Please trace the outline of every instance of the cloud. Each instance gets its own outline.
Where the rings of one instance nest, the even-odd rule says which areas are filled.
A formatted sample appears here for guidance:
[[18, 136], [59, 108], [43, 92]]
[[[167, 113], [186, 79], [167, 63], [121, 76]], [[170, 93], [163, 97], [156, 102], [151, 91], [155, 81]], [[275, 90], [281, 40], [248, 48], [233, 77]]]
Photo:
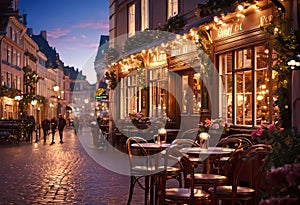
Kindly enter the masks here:
[[82, 40], [83, 39], [87, 39], [87, 36], [83, 34], [84, 35], [81, 35]]
[[107, 29], [109, 28], [109, 24], [108, 23], [98, 22], [83, 22], [85, 23], [80, 23], [76, 25], [72, 26], [75, 28], [84, 28], [99, 29]]
[[91, 49], [97, 49], [99, 46], [99, 44], [95, 43], [91, 43], [87, 44], [80, 44], [80, 47]]
[[56, 28], [57, 29], [47, 31], [47, 37], [56, 39], [66, 36], [72, 31], [68, 29]]

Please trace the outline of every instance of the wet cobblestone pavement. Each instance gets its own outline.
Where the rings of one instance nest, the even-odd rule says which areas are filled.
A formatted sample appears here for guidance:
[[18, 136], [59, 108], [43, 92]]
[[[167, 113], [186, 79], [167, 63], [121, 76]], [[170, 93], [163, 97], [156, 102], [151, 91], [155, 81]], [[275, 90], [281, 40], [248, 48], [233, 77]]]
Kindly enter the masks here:
[[[101, 166], [97, 163], [88, 155], [78, 137], [74, 133], [72, 128], [66, 128], [64, 134], [64, 144], [59, 143], [58, 132], [56, 135], [56, 143], [50, 146], [50, 137], [45, 145], [42, 139], [37, 143], [22, 142], [18, 145], [0, 142], [0, 204], [62, 204], [117, 205], [126, 204], [129, 190], [129, 176], [118, 174], [107, 169]], [[134, 193], [132, 204], [142, 204], [143, 197], [143, 193], [141, 189], [137, 188]], [[86, 143], [90, 143], [90, 133], [87, 127], [80, 136], [86, 139]]]

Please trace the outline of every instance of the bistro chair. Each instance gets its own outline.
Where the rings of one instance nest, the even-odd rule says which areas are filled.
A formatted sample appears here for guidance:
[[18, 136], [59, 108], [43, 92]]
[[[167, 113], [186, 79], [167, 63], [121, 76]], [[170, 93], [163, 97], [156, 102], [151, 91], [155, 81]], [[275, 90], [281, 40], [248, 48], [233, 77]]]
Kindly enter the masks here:
[[[153, 158], [148, 153], [144, 148], [141, 143], [147, 143], [147, 140], [144, 139], [139, 137], [129, 137], [126, 142], [127, 150], [128, 156], [129, 154], [130, 170], [130, 188], [129, 195], [127, 203], [129, 205], [131, 202], [134, 190], [135, 184], [139, 185], [139, 187], [143, 189], [145, 193], [144, 196], [144, 204], [148, 204], [149, 193], [151, 188], [152, 184], [150, 184], [150, 178], [154, 173], [159, 172], [155, 166]], [[137, 145], [135, 149], [134, 150], [131, 145], [135, 143]]]
[[171, 166], [177, 162], [180, 166], [182, 171], [183, 179], [183, 187], [178, 187], [169, 185], [166, 183], [167, 175], [168, 175], [166, 171], [162, 181], [161, 191], [160, 193], [163, 201], [158, 204], [175, 204], [173, 203], [180, 204], [198, 204], [200, 201], [203, 204], [208, 204], [210, 201], [210, 194], [203, 190], [195, 188], [194, 175], [194, 164], [190, 161], [189, 156], [179, 150], [183, 147], [175, 145], [171, 145], [168, 149], [165, 156], [165, 167]]
[[245, 134], [239, 133], [241, 134], [232, 134], [227, 136], [227, 138], [237, 138], [241, 140], [242, 141], [242, 145], [240, 146], [244, 149], [246, 149], [254, 144], [252, 142], [250, 139], [251, 139], [251, 135], [249, 134]]
[[[212, 173], [220, 174], [224, 174], [223, 169], [225, 163], [229, 160], [229, 156], [214, 156], [210, 161], [210, 168]], [[242, 140], [234, 137], [230, 137], [230, 138], [227, 137], [222, 139], [217, 143], [216, 147], [223, 147], [232, 148], [234, 149], [234, 153], [237, 149], [241, 149], [242, 147]]]
[[[231, 201], [231, 204], [233, 205], [237, 202], [245, 204], [250, 200], [254, 200], [254, 204], [256, 204], [256, 200], [262, 180], [264, 171], [265, 160], [267, 156], [271, 151], [271, 147], [267, 145], [261, 144], [250, 146], [247, 150], [246, 150], [235, 153], [234, 157], [231, 157], [226, 167], [225, 174], [229, 180], [228, 179], [228, 184], [215, 187], [216, 188], [209, 188], [208, 190], [213, 196], [215, 201]], [[228, 175], [234, 173], [230, 176]]]

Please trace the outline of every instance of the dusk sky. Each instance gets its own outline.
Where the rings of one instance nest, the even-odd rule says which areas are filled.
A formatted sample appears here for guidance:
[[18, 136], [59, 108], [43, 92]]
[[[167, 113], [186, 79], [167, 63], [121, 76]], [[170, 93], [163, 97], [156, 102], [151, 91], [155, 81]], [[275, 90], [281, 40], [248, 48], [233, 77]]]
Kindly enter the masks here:
[[94, 70], [94, 62], [97, 49], [99, 45], [100, 35], [108, 35], [109, 23], [109, 16], [108, 0], [19, 0], [19, 9], [21, 14], [27, 13], [27, 28], [33, 28], [33, 34], [39, 34], [41, 30], [47, 30], [47, 36], [50, 46], [55, 47], [66, 67], [67, 66], [73, 66], [83, 71], [83, 74], [87, 76], [88, 81], [91, 83], [96, 83], [96, 73]]

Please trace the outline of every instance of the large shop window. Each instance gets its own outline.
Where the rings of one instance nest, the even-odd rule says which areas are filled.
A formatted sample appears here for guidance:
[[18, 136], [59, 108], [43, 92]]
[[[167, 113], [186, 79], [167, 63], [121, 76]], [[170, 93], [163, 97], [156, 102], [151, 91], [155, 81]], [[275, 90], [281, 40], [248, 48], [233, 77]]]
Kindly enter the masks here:
[[168, 93], [168, 69], [166, 68], [156, 68], [154, 69], [150, 69], [149, 73], [150, 79], [150, 117], [162, 116], [168, 113], [167, 111]]
[[[199, 114], [201, 109], [201, 81], [199, 72], [194, 74], [190, 75], [183, 75], [182, 78], [182, 106], [181, 111], [182, 113], [186, 113]], [[189, 84], [189, 77], [193, 78], [192, 79], [192, 80]], [[189, 93], [189, 89], [191, 89], [192, 93]]]
[[276, 73], [271, 70], [271, 66], [268, 65], [269, 59], [269, 52], [263, 44], [262, 46], [251, 47], [234, 51], [219, 55], [218, 60], [220, 79], [224, 86], [225, 93], [223, 93], [226, 100], [223, 110], [228, 122], [237, 125], [242, 125], [255, 126], [264, 123], [271, 123], [277, 120], [278, 110], [274, 105], [274, 101], [277, 97], [273, 95], [273, 92], [276, 88]]

